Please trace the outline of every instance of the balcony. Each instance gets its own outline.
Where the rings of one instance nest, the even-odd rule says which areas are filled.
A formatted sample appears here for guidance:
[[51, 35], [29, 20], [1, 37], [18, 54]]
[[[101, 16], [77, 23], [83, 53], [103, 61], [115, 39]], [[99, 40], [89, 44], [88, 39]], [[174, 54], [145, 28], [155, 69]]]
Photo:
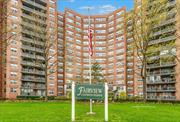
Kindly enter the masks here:
[[36, 24], [31, 24], [27, 22], [23, 21], [22, 20], [22, 25], [29, 28], [33, 29], [35, 31], [43, 32], [44, 31], [45, 33], [45, 28], [44, 27], [40, 27], [40, 23], [38, 26], [38, 24], [34, 25]]
[[45, 75], [45, 71], [32, 70], [27, 69], [23, 69], [22, 72], [22, 73], [31, 74], [40, 75], [44, 76]]
[[162, 70], [159, 72], [160, 71], [152, 72], [148, 72], [147, 75], [150, 76], [154, 76], [167, 75], [175, 75], [175, 70]]
[[174, 96], [147, 96], [147, 99], [150, 100], [176, 100], [176, 97]]
[[174, 28], [168, 28], [164, 29], [154, 33], [153, 36], [157, 36], [163, 34], [170, 32], [175, 32], [176, 29]]
[[29, 5], [34, 5], [34, 6], [44, 10], [46, 10], [46, 7], [43, 6], [37, 3], [30, 0], [23, 0], [21, 1], [31, 4]]
[[151, 93], [158, 92], [176, 92], [176, 88], [174, 87], [169, 87], [163, 88], [159, 88], [153, 87], [155, 88], [147, 88], [147, 92]]
[[158, 68], [165, 67], [171, 67], [176, 65], [176, 63], [174, 62], [164, 62], [166, 63], [156, 64], [152, 64], [147, 66], [148, 69]]
[[46, 21], [39, 19], [36, 17], [26, 14], [22, 13], [22, 17], [26, 18], [30, 20], [38, 22], [45, 25], [46, 23]]
[[46, 35], [38, 32], [31, 31], [26, 29], [22, 29], [22, 33], [24, 33], [28, 35], [29, 35], [43, 39], [45, 39]]
[[37, 52], [44, 53], [44, 50], [39, 48], [31, 47], [33, 46], [22, 45], [22, 49], [29, 50]]
[[32, 39], [24, 37], [23, 37], [20, 39], [24, 42], [27, 42], [38, 45], [44, 46], [46, 44], [43, 42], [35, 40], [37, 39]]
[[22, 61], [21, 64], [23, 65], [35, 67], [41, 67], [41, 68], [46, 66], [43, 64], [31, 62], [26, 61]]
[[173, 19], [170, 19], [161, 23], [161, 24], [154, 26], [154, 28], [160, 27], [166, 25], [170, 24], [175, 22], [176, 21], [173, 17]]
[[173, 41], [171, 40], [176, 40], [176, 36], [172, 35], [174, 36], [171, 36], [159, 39], [153, 40], [150, 41], [149, 44], [150, 45], [156, 44], [164, 42]]
[[22, 77], [21, 81], [22, 80], [23, 81], [30, 82], [34, 82], [45, 83], [45, 78], [41, 78], [27, 77]]
[[173, 84], [177, 82], [174, 80], [162, 81], [164, 80], [156, 80], [154, 81], [147, 81], [147, 85], [151, 85], [162, 84]]
[[39, 15], [43, 17], [46, 17], [46, 14], [42, 12], [38, 11], [37, 11], [34, 9], [24, 6], [21, 8], [23, 9], [31, 13], [31, 12], [37, 15]]
[[21, 87], [21, 89], [25, 89], [28, 90], [32, 89], [37, 90], [37, 89], [41, 90], [45, 90], [46, 89], [45, 86], [35, 86], [37, 85], [29, 86], [25, 86], [25, 85]]
[[168, 3], [168, 7], [174, 7], [176, 5], [176, 1], [172, 1]]
[[45, 61], [43, 60], [45, 60], [44, 57], [36, 55], [26, 53], [22, 53], [22, 57], [34, 59], [41, 60]]

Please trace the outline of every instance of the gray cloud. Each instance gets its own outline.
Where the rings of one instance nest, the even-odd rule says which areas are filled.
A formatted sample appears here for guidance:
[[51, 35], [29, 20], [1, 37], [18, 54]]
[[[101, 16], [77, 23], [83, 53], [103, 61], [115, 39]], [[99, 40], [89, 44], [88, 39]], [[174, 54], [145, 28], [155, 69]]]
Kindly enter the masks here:
[[72, 3], [76, 1], [74, 0], [63, 0], [61, 1], [67, 2], [71, 2]]
[[87, 10], [88, 10], [88, 8], [91, 10], [95, 9], [95, 7], [87, 6], [83, 6], [78, 9]]
[[117, 9], [116, 8], [116, 7], [112, 5], [108, 4], [106, 5], [100, 6], [99, 9], [99, 13], [102, 14], [112, 12]]
[[90, 10], [90, 13], [93, 14], [104, 14], [112, 12], [116, 10], [116, 7], [110, 4], [105, 4], [107, 5], [97, 6], [84, 6], [78, 8], [81, 10], [85, 10], [82, 12], [86, 14], [87, 13], [89, 12], [87, 11], [89, 7]]

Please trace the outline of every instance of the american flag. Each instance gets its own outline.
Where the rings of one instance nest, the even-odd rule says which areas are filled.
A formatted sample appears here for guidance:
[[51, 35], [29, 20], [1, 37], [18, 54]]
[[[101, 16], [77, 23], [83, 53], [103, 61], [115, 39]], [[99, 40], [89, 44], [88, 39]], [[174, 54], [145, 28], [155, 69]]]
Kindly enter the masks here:
[[92, 36], [93, 38], [92, 33], [92, 28], [93, 27], [89, 26], [88, 33], [89, 47], [89, 55], [92, 56], [93, 54], [92, 40]]

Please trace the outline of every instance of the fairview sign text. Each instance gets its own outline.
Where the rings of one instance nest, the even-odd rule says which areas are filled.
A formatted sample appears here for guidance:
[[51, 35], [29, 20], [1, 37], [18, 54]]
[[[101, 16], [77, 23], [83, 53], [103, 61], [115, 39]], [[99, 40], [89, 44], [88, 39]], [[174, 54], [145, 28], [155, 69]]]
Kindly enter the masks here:
[[77, 84], [75, 87], [75, 93], [76, 99], [90, 99], [103, 100], [104, 98], [104, 85], [102, 84], [103, 85], [95, 84], [90, 84], [92, 85], [88, 84]]

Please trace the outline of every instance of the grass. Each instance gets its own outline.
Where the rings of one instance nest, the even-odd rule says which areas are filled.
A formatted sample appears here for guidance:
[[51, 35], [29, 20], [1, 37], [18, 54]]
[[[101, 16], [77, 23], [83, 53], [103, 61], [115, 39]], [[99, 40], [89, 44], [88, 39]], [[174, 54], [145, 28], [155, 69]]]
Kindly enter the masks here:
[[[70, 122], [71, 120], [71, 106], [70, 102], [0, 102], [0, 122]], [[109, 122], [180, 122], [180, 104], [166, 104], [144, 103], [109, 103]], [[85, 114], [89, 111], [89, 104], [87, 103], [79, 102], [77, 103], [76, 104], [76, 121], [79, 122], [103, 122], [104, 120], [104, 105], [102, 104], [93, 104], [93, 111], [97, 113], [94, 115], [89, 115]]]

